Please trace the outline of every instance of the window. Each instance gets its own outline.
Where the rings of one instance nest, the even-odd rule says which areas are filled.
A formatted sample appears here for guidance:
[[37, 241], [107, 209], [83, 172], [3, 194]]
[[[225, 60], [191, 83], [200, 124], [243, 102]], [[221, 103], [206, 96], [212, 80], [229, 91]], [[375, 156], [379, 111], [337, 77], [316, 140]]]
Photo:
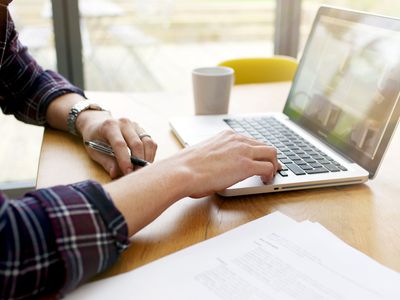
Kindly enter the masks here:
[[275, 0], [129, 0], [80, 0], [80, 9], [84, 59], [85, 87], [90, 90], [131, 91], [181, 90], [190, 87], [190, 72], [194, 67], [215, 65], [224, 60], [239, 57], [273, 55], [273, 44], [275, 5]]
[[[83, 49], [83, 70], [75, 70], [80, 61], [69, 62], [79, 56], [79, 52], [64, 56], [64, 45], [60, 45], [59, 60], [66, 59], [61, 65], [74, 69], [74, 75], [68, 70], [66, 76], [71, 77], [84, 73], [85, 89], [128, 92], [133, 91], [139, 92], [165, 90], [175, 91], [190, 88], [190, 72], [194, 67], [215, 65], [224, 60], [237, 57], [269, 56], [273, 54], [277, 0], [69, 0], [19, 0], [12, 3], [13, 13], [23, 41], [41, 64], [48, 68], [56, 68], [56, 59], [51, 19], [51, 2], [58, 4], [56, 9], [60, 14], [75, 1], [79, 1], [81, 34]], [[340, 6], [377, 13], [392, 15], [400, 13], [400, 2], [395, 0], [302, 0], [302, 19], [300, 31], [300, 53], [303, 48], [318, 7], [322, 4]], [[74, 30], [69, 31], [70, 36], [65, 44], [77, 45], [73, 41]], [[282, 5], [293, 7], [293, 0], [280, 0]], [[78, 20], [66, 13], [69, 22], [77, 24]], [[283, 32], [281, 42], [287, 37], [287, 33]], [[291, 22], [283, 19], [283, 25]], [[60, 34], [56, 32], [58, 42]], [[59, 27], [64, 28], [64, 22]]]
[[56, 59], [54, 43], [54, 38], [52, 22], [50, 11], [46, 9], [50, 7], [50, 0], [18, 0], [11, 3], [9, 8], [20, 36], [22, 43], [28, 47], [30, 52], [43, 67], [49, 69], [56, 69]]

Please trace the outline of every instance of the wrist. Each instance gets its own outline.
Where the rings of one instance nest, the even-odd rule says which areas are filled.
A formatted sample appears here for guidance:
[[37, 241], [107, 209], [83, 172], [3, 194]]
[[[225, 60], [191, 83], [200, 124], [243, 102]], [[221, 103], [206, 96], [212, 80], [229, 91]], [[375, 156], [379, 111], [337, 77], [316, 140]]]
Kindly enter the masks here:
[[129, 235], [132, 235], [155, 219], [166, 209], [182, 198], [188, 196], [187, 187], [189, 173], [183, 168], [176, 164], [178, 160], [164, 160], [148, 166], [110, 183], [104, 185], [105, 190], [109, 193], [119, 211], [122, 213], [128, 225]]
[[[188, 197], [191, 193], [191, 189], [194, 176], [190, 169], [183, 165], [179, 159], [174, 159], [178, 157], [173, 157], [157, 162], [141, 170], [142, 172], [145, 171], [156, 175], [157, 179], [153, 178], [160, 183], [161, 191], [168, 191], [168, 193], [165, 193], [168, 199], [164, 200], [170, 205], [179, 200], [183, 198]], [[144, 176], [150, 176], [149, 174]]]
[[170, 176], [169, 181], [169, 185], [172, 192], [171, 194], [174, 202], [175, 202], [183, 198], [191, 196], [194, 179], [194, 174], [190, 170], [190, 169], [183, 165], [177, 166], [176, 165], [169, 168], [169, 170], [173, 169], [173, 171], [169, 171]]
[[[77, 125], [77, 121], [80, 116], [85, 112], [90, 111], [105, 111], [105, 109], [103, 108], [98, 104], [92, 101], [88, 100], [83, 100], [74, 104], [71, 108], [68, 115], [67, 122], [67, 126], [68, 130], [71, 134], [79, 136], [79, 134], [83, 132], [81, 131], [85, 128], [79, 127]], [[90, 120], [93, 118], [83, 118], [82, 116], [81, 120]], [[87, 123], [85, 122], [80, 122], [81, 125]], [[80, 128], [80, 132], [78, 128]]]
[[193, 189], [196, 185], [196, 175], [188, 165], [185, 160], [181, 155], [183, 153], [179, 153], [179, 154], [156, 163], [165, 165], [161, 169], [166, 171], [163, 177], [167, 179], [167, 187], [171, 192], [170, 194], [175, 201], [186, 197], [190, 197], [193, 193]]
[[80, 113], [76, 119], [75, 124], [75, 129], [78, 134], [82, 136], [85, 134], [83, 133], [90, 131], [91, 126], [111, 117], [111, 115], [109, 111], [103, 110], [85, 110]]

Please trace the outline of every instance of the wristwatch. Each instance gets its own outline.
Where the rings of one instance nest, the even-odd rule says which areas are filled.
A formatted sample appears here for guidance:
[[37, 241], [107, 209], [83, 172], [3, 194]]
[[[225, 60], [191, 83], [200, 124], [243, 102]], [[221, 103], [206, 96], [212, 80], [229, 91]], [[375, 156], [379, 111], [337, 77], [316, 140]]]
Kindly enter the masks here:
[[108, 111], [108, 110], [102, 107], [98, 104], [93, 101], [89, 100], [83, 100], [73, 105], [70, 111], [68, 116], [67, 123], [68, 132], [74, 135], [79, 136], [79, 134], [76, 129], [76, 121], [80, 113], [87, 110]]

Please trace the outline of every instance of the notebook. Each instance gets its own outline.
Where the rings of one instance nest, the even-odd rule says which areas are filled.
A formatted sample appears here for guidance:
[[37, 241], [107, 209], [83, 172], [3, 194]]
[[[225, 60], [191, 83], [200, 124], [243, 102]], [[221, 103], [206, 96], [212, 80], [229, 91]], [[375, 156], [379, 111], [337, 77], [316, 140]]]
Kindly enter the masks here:
[[259, 177], [255, 176], [238, 183], [219, 193], [228, 196], [273, 192], [362, 183], [375, 176], [398, 122], [400, 111], [399, 99], [400, 93], [400, 19], [323, 6], [318, 11], [287, 100], [282, 113], [258, 113], [251, 115], [222, 115], [178, 117], [169, 121], [172, 130], [183, 145], [190, 146], [229, 128], [243, 134], [251, 136], [277, 148], [279, 159], [283, 168], [270, 183], [264, 184]]

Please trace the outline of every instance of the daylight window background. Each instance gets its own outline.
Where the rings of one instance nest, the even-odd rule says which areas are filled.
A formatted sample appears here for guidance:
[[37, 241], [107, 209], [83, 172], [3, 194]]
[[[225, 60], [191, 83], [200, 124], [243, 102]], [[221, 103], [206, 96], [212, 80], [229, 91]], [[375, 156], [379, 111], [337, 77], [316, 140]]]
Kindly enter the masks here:
[[[85, 84], [85, 89], [90, 90], [133, 92], [160, 91], [177, 91], [190, 88], [190, 72], [194, 67], [214, 65], [224, 60], [239, 57], [269, 56], [274, 54], [274, 29], [276, 0], [80, 0], [81, 28]], [[23, 42], [28, 46], [31, 52], [44, 67], [56, 69], [56, 60], [50, 0], [19, 0], [12, 3], [11, 9]], [[339, 6], [368, 11], [381, 14], [400, 15], [400, 2], [393, 0], [302, 0], [302, 21], [300, 31], [300, 54], [302, 50], [318, 7], [323, 4]]]

